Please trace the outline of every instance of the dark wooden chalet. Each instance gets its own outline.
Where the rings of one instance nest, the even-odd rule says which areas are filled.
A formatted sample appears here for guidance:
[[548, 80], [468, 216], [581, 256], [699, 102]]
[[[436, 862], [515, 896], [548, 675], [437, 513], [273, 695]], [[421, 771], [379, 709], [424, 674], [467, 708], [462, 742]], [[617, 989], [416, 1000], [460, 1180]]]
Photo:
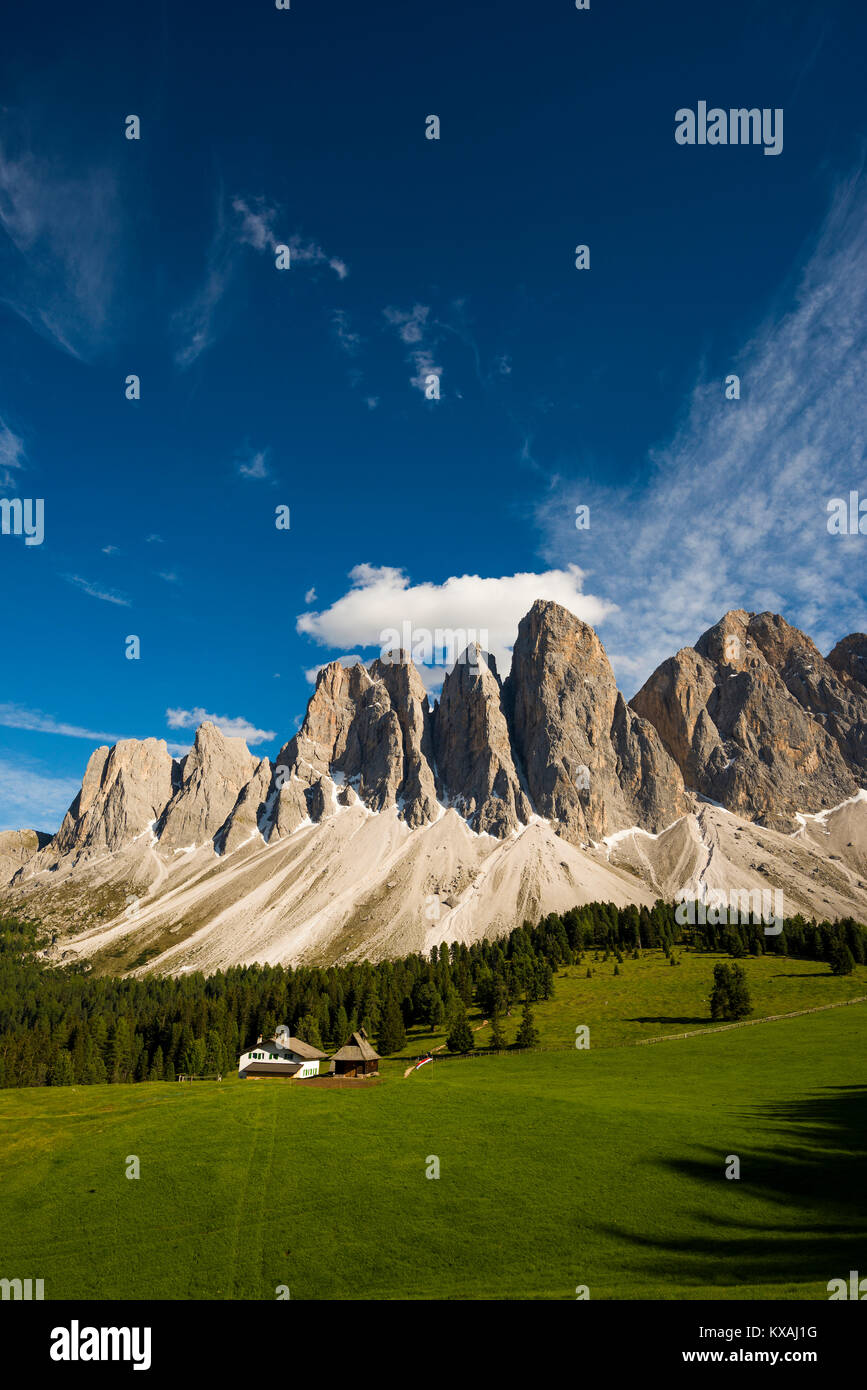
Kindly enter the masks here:
[[331, 1073], [336, 1076], [359, 1077], [378, 1074], [380, 1058], [368, 1041], [364, 1028], [352, 1034], [349, 1041], [333, 1055]]

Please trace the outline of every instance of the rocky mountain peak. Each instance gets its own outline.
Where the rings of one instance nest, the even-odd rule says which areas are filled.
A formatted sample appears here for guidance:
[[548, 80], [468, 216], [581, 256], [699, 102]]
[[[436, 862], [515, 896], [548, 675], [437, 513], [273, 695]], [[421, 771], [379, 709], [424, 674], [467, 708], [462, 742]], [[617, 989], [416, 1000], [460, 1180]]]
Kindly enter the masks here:
[[[611, 856], [613, 833], [637, 828], [677, 840], [676, 862], [695, 845], [696, 793], [766, 827], [789, 832], [798, 824], [794, 814], [851, 805], [841, 816], [863, 814], [862, 799], [853, 795], [867, 779], [867, 636], [851, 633], [824, 659], [811, 640], [776, 614], [733, 609], [689, 647], [662, 663], [629, 704], [619, 691], [603, 645], [593, 629], [556, 602], [536, 601], [519, 625], [509, 674], [502, 682], [494, 658], [473, 643], [445, 676], [439, 700], [432, 707], [420, 671], [404, 652], [347, 667], [334, 661], [319, 671], [303, 724], [272, 763], [205, 722], [184, 759], [175, 762], [160, 739], [128, 740], [92, 752], [82, 785], [59, 830], [48, 842], [33, 831], [0, 835], [0, 880], [20, 890], [50, 893], [72, 873], [77, 884], [88, 868], [118, 893], [178, 874], [200, 875], [217, 900], [223, 858], [239, 868], [256, 861], [256, 885], [269, 893], [270, 865], [280, 862], [294, 884], [307, 839], [280, 846], [303, 828], [311, 830], [311, 855], [359, 836], [386, 862], [404, 846], [421, 844], [413, 882], [455, 904], [473, 881], [468, 863], [497, 852], [488, 836], [518, 848], [511, 862], [546, 863], [556, 878], [577, 855]], [[641, 876], [647, 839], [633, 843], [631, 866]], [[94, 893], [89, 879], [75, 900], [84, 912]], [[351, 904], [354, 888], [344, 883], [339, 900]], [[389, 811], [377, 829], [371, 816]]]
[[840, 640], [826, 658], [829, 665], [839, 674], [867, 690], [867, 634], [855, 633]]
[[[55, 837], [28, 831], [0, 833], [0, 887], [8, 903], [64, 930], [74, 920], [82, 952], [137, 967], [144, 948], [157, 947], [162, 968], [217, 968], [240, 959], [296, 960], [384, 954], [505, 931], [524, 918], [595, 899], [649, 903], [712, 877], [742, 887], [785, 881], [798, 910], [851, 914], [867, 903], [867, 788], [867, 688], [863, 678], [867, 636], [851, 633], [824, 659], [810, 639], [776, 614], [731, 610], [697, 641], [662, 663], [629, 704], [619, 692], [603, 644], [590, 626], [555, 602], [538, 601], [519, 624], [510, 674], [501, 682], [494, 657], [471, 645], [444, 679], [440, 699], [431, 707], [420, 671], [405, 653], [346, 668], [334, 661], [319, 672], [303, 724], [273, 763], [207, 722], [198, 729], [188, 755], [174, 762], [162, 740], [128, 740], [92, 752], [79, 792]], [[795, 812], [828, 812], [814, 821]]]
[[815, 811], [841, 802], [859, 787], [867, 767], [867, 704], [851, 681], [846, 681], [822, 656], [811, 639], [776, 614], [733, 610], [699, 638], [694, 649], [684, 649], [659, 667], [631, 701], [632, 708], [653, 723], [691, 788], [748, 818], [783, 829], [795, 828], [794, 810]]
[[[597, 840], [614, 831], [642, 823], [654, 832], [686, 812], [690, 804], [679, 772], [655, 729], [634, 716], [620, 696], [604, 647], [593, 629], [557, 603], [537, 601], [520, 623], [504, 694], [514, 744], [530, 798], [539, 814], [556, 822], [565, 836], [577, 843]], [[653, 779], [661, 790], [649, 797], [640, 789]]]
[[226, 737], [213, 723], [205, 722], [197, 729], [192, 749], [181, 762], [179, 784], [165, 807], [157, 828], [160, 843], [168, 848], [187, 848], [213, 838], [230, 815], [242, 790], [254, 775], [257, 764], [242, 738]]
[[123, 740], [111, 747], [103, 746], [95, 750], [88, 761], [80, 791], [46, 853], [60, 857], [70, 855], [77, 859], [115, 851], [153, 825], [172, 793], [174, 764], [164, 741], [151, 738], [143, 740]]
[[465, 651], [445, 678], [434, 720], [434, 749], [437, 769], [447, 803], [455, 808], [476, 831], [505, 836], [529, 820], [531, 807], [520, 782], [513, 756], [495, 663], [475, 643]]

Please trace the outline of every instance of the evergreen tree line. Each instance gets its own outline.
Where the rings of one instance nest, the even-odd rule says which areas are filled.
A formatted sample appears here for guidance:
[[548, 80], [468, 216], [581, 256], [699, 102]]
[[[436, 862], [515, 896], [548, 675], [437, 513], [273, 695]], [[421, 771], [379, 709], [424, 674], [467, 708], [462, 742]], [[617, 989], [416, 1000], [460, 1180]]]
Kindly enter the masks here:
[[867, 930], [850, 919], [834, 924], [796, 917], [786, 920], [781, 934], [767, 937], [759, 921], [739, 926], [679, 926], [674, 905], [658, 901], [653, 908], [597, 903], [545, 916], [536, 926], [526, 922], [498, 940], [437, 947], [393, 961], [355, 963], [328, 967], [237, 966], [210, 976], [199, 973], [129, 979], [94, 975], [85, 962], [56, 967], [36, 954], [46, 943], [37, 925], [13, 918], [0, 919], [0, 1087], [174, 1080], [178, 1073], [204, 1075], [231, 1072], [240, 1054], [284, 1022], [296, 1036], [325, 1051], [337, 1050], [362, 1025], [384, 1057], [404, 1048], [407, 1029], [418, 1024], [434, 1032], [446, 1027], [451, 1050], [468, 1050], [474, 1038], [465, 1011], [475, 1003], [493, 1023], [493, 1046], [502, 1045], [501, 1019], [519, 1003], [525, 1005], [516, 1045], [532, 1047], [537, 1039], [531, 1004], [553, 996], [555, 970], [573, 964], [587, 948], [622, 954], [660, 948], [668, 957], [674, 944], [739, 955], [766, 952], [826, 961], [840, 974], [867, 960]]

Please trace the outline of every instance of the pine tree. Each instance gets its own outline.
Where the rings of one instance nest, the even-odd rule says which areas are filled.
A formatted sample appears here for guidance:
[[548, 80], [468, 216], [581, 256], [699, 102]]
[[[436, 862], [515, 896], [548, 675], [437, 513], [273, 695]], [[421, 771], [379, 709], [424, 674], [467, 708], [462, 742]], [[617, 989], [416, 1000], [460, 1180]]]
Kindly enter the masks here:
[[502, 1029], [501, 1019], [499, 1013], [493, 1013], [491, 1020], [491, 1035], [489, 1045], [491, 1048], [499, 1052], [507, 1047], [506, 1039]]
[[393, 994], [387, 1001], [383, 1010], [377, 1037], [377, 1047], [381, 1055], [387, 1056], [399, 1053], [406, 1046], [406, 1033], [402, 1013]]
[[122, 1018], [117, 1021], [109, 1039], [107, 1068], [110, 1080], [115, 1083], [121, 1083], [129, 1080], [132, 1061], [132, 1038], [127, 1020]]
[[531, 1048], [537, 1045], [540, 1036], [534, 1024], [534, 1017], [529, 1002], [523, 1005], [522, 1017], [516, 1037], [516, 1046], [520, 1048]]
[[301, 1040], [320, 1050], [324, 1050], [319, 1024], [316, 1017], [313, 1013], [307, 1013], [300, 1019], [298, 1036]]
[[337, 1049], [343, 1046], [349, 1040], [350, 1034], [349, 1021], [345, 1007], [341, 1004], [338, 1008], [334, 1030], [334, 1042]]
[[714, 966], [714, 984], [710, 1002], [711, 1016], [712, 1020], [734, 1020], [748, 1016], [753, 1011], [744, 968], [738, 965], [721, 963]]
[[445, 1006], [441, 994], [434, 988], [432, 991], [431, 1001], [427, 1021], [428, 1026], [432, 1032], [437, 1032], [442, 1028], [445, 1018]]
[[74, 1084], [73, 1064], [71, 1054], [64, 1049], [60, 1051], [49, 1072], [49, 1085], [70, 1085]]
[[843, 976], [853, 974], [855, 967], [855, 962], [852, 952], [842, 940], [838, 940], [832, 948], [829, 962], [832, 975], [837, 976]]
[[468, 1052], [474, 1049], [475, 1041], [473, 1032], [467, 1018], [465, 1006], [460, 998], [456, 998], [451, 1011], [448, 1034], [446, 1042], [449, 1051], [456, 1053]]

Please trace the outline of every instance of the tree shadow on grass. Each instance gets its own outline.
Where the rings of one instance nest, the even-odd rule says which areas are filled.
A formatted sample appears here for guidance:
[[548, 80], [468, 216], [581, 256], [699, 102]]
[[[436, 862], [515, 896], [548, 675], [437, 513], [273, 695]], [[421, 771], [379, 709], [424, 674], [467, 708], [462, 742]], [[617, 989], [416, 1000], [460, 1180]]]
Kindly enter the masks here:
[[[624, 1268], [643, 1283], [680, 1286], [701, 1285], [821, 1284], [824, 1288], [832, 1278], [848, 1278], [849, 1269], [867, 1269], [867, 1213], [864, 1200], [864, 1166], [867, 1153], [867, 1086], [832, 1087], [802, 1100], [755, 1107], [738, 1119], [754, 1123], [763, 1143], [746, 1151], [740, 1144], [740, 1180], [725, 1179], [726, 1153], [705, 1145], [696, 1149], [700, 1157], [665, 1160], [668, 1170], [703, 1184], [708, 1198], [702, 1209], [684, 1206], [668, 1220], [668, 1230], [679, 1225], [696, 1233], [661, 1237], [605, 1227], [634, 1249], [638, 1258], [624, 1261]], [[735, 1204], [731, 1201], [748, 1193], [775, 1204], [778, 1220], [726, 1214]]]

